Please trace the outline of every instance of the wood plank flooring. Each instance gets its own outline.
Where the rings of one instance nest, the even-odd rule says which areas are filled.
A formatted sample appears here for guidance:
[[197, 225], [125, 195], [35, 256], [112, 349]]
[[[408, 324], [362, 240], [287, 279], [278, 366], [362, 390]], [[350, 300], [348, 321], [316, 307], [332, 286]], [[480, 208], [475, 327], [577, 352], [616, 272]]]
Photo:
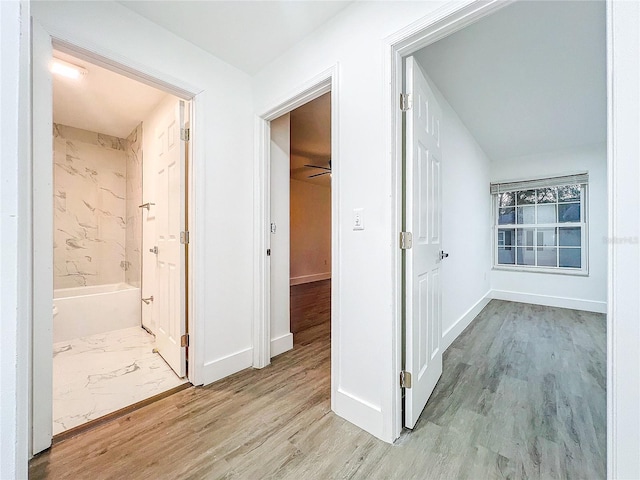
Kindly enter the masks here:
[[294, 333], [294, 342], [295, 340], [295, 334], [316, 325], [330, 322], [331, 308], [331, 280], [325, 280], [292, 286], [290, 288], [291, 333]]
[[327, 321], [297, 333], [293, 350], [275, 358], [271, 366], [261, 370], [247, 370], [203, 388], [190, 388], [109, 423], [58, 444], [31, 461], [30, 478], [109, 479], [337, 479], [341, 478], [364, 479], [605, 478], [605, 370], [605, 326], [604, 315], [493, 300], [444, 354], [444, 373], [414, 431], [404, 434], [395, 445], [387, 445], [330, 412], [330, 341]]

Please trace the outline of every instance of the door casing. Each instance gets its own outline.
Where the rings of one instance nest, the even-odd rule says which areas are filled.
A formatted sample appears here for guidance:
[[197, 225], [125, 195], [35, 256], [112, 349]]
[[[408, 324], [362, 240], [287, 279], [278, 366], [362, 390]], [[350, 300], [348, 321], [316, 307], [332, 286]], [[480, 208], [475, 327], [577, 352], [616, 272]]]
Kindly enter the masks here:
[[[198, 134], [202, 120], [198, 114], [201, 110], [203, 89], [195, 87], [122, 56], [115, 58], [112, 52], [104, 52], [92, 45], [86, 45], [84, 41], [48, 31], [33, 19], [34, 29], [43, 33], [33, 40], [48, 49], [54, 48], [172, 94], [191, 103], [191, 116], [190, 121], [193, 140], [189, 149], [187, 180], [188, 204], [194, 207], [188, 213], [191, 242], [186, 261], [190, 275], [187, 281], [187, 329], [190, 335], [188, 380], [195, 385], [202, 384], [201, 377], [204, 364], [203, 340], [198, 333], [203, 331], [204, 295], [198, 295], [194, 285], [203, 285], [204, 270], [197, 266], [205, 263], [202, 249], [197, 246], [203, 244], [203, 230], [196, 227], [205, 224], [202, 215], [205, 210], [204, 199], [204, 176], [193, 174], [204, 170], [204, 136]], [[45, 207], [51, 203], [53, 182], [52, 157], [51, 133], [44, 123], [51, 124], [51, 119], [40, 120], [34, 115], [32, 144], [40, 146], [33, 151], [32, 162], [33, 178], [39, 180], [31, 186], [33, 212], [30, 219], [32, 224], [32, 283], [30, 295], [33, 312], [51, 312], [53, 293], [52, 286], [39, 280], [47, 277], [53, 263], [53, 248], [44, 247], [37, 239], [49, 239], [53, 221], [53, 207]], [[50, 447], [52, 412], [52, 355], [38, 354], [38, 348], [51, 343], [52, 315], [32, 315], [31, 364], [29, 383], [30, 387], [29, 403], [30, 421], [28, 428], [30, 439], [30, 456]], [[33, 97], [33, 112], [50, 112], [53, 100], [51, 89], [44, 93]], [[45, 295], [43, 291], [50, 291], [51, 295]], [[38, 405], [33, 401], [38, 398]]]
[[466, 5], [454, 4], [445, 5], [423, 19], [399, 31], [385, 41], [385, 76], [389, 81], [387, 101], [388, 121], [387, 130], [390, 134], [391, 161], [393, 174], [392, 187], [392, 198], [393, 266], [394, 276], [392, 284], [393, 292], [393, 322], [392, 349], [393, 353], [391, 375], [387, 380], [389, 391], [395, 392], [387, 406], [392, 413], [392, 433], [394, 438], [398, 438], [402, 431], [403, 420], [402, 401], [402, 389], [399, 384], [398, 377], [403, 365], [403, 291], [403, 258], [402, 251], [399, 247], [399, 233], [402, 229], [404, 197], [405, 191], [403, 181], [403, 151], [404, 137], [402, 112], [399, 107], [400, 94], [403, 93], [404, 78], [403, 59], [431, 44], [466, 27], [508, 5], [512, 2], [492, 0], [488, 2], [478, 2], [468, 1]]
[[256, 117], [255, 130], [256, 152], [254, 168], [254, 207], [255, 211], [254, 264], [254, 293], [253, 364], [254, 368], [263, 368], [270, 364], [271, 359], [270, 304], [270, 272], [267, 250], [269, 243], [270, 228], [269, 211], [271, 202], [270, 189], [270, 122], [304, 104], [319, 97], [327, 92], [331, 92], [331, 146], [332, 168], [331, 206], [332, 214], [332, 260], [331, 317], [331, 404], [333, 410], [335, 395], [338, 387], [339, 329], [340, 242], [339, 227], [339, 189], [340, 167], [338, 145], [338, 64], [315, 76], [297, 90], [286, 96], [287, 100], [276, 103]]

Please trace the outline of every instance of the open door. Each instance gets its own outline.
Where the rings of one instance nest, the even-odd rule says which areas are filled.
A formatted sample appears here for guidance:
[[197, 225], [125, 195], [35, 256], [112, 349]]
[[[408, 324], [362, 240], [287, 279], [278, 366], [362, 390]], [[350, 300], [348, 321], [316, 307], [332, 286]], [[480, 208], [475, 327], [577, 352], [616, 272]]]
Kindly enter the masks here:
[[406, 59], [406, 85], [411, 105], [406, 115], [405, 214], [405, 230], [412, 233], [412, 247], [405, 249], [405, 371], [411, 373], [411, 385], [405, 388], [404, 426], [408, 428], [414, 427], [432, 392], [442, 372], [442, 353], [440, 348], [441, 332], [441, 277], [440, 273], [441, 259], [441, 163], [440, 130], [442, 112], [426, 79], [412, 56]]
[[185, 101], [178, 100], [171, 112], [163, 121], [155, 133], [158, 153], [156, 175], [156, 244], [157, 248], [156, 263], [156, 293], [153, 304], [154, 315], [157, 320], [156, 343], [158, 351], [179, 377], [186, 376], [186, 343], [181, 340], [186, 339], [185, 244], [185, 159], [186, 147], [181, 131], [184, 131]]

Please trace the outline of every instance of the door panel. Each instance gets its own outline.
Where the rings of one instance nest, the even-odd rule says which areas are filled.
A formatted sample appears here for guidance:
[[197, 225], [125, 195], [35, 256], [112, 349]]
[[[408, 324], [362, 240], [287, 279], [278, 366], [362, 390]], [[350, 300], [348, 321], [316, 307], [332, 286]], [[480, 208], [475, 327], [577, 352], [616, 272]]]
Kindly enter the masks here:
[[180, 137], [180, 130], [184, 125], [184, 101], [177, 101], [175, 106], [157, 129], [155, 138], [157, 155], [156, 172], [156, 243], [158, 250], [156, 261], [156, 285], [157, 293], [154, 297], [154, 316], [157, 320], [156, 343], [159, 352], [175, 372], [181, 377], [186, 376], [186, 348], [181, 346], [181, 336], [186, 333], [185, 277], [185, 248], [181, 241], [180, 236], [185, 227], [185, 144]]
[[413, 104], [406, 117], [405, 212], [405, 230], [414, 233], [413, 247], [405, 251], [405, 369], [412, 374], [412, 387], [405, 390], [404, 425], [409, 428], [414, 427], [442, 372], [442, 353], [440, 349], [441, 331], [441, 277], [440, 273], [441, 227], [441, 166], [440, 127], [442, 114], [423, 72], [410, 56], [406, 63], [407, 92], [411, 97]]

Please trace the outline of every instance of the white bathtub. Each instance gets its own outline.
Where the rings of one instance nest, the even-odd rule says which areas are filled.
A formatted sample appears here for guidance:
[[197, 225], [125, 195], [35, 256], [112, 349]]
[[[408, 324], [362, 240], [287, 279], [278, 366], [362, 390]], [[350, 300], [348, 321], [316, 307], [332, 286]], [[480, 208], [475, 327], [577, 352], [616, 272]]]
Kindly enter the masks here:
[[125, 283], [94, 286], [59, 289], [54, 290], [54, 305], [57, 310], [57, 314], [54, 318], [53, 331], [53, 339], [54, 343], [109, 331], [141, 325], [141, 304], [140, 289], [126, 284]]

